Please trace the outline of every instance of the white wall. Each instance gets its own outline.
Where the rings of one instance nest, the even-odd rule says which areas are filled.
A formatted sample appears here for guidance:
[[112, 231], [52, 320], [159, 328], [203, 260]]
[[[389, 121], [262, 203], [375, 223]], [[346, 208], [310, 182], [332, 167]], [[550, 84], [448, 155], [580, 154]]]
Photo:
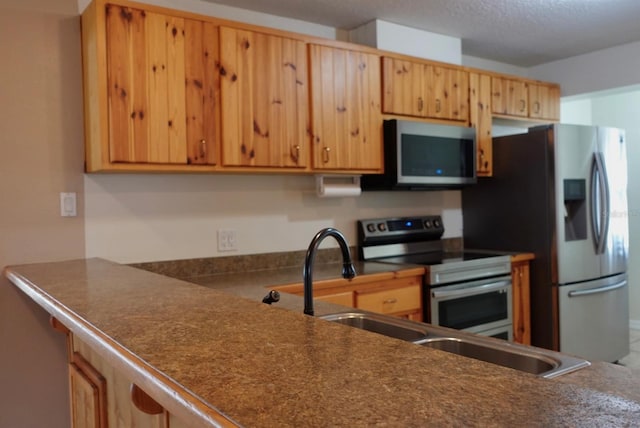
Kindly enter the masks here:
[[[0, 270], [6, 265], [60, 260], [84, 257], [83, 181], [82, 104], [80, 45], [80, 29], [75, 0], [3, 0], [0, 5], [0, 59], [0, 187], [2, 206], [0, 213]], [[64, 335], [55, 332], [48, 324], [48, 314], [11, 284], [4, 276], [0, 277], [0, 427], [37, 427], [66, 428], [70, 426], [67, 381], [67, 359]], [[60, 218], [59, 192], [74, 191], [79, 195], [79, 216], [74, 218]]]
[[[352, 246], [356, 244], [356, 219], [401, 215], [442, 214], [447, 237], [461, 237], [462, 226], [459, 191], [427, 192], [364, 192], [360, 197], [340, 198], [318, 198], [314, 191], [315, 182], [312, 176], [253, 175], [94, 175], [85, 177], [86, 219], [86, 249], [88, 257], [100, 256], [122, 263], [300, 250], [306, 249], [314, 234], [323, 227], [336, 227], [344, 233]], [[217, 229], [235, 229], [237, 233], [238, 252], [217, 252]], [[322, 246], [335, 246], [332, 240]]]
[[462, 65], [468, 67], [491, 71], [524, 77], [528, 77], [529, 72], [529, 68], [522, 67], [482, 58], [466, 55], [462, 55]]
[[640, 42], [626, 44], [537, 66], [529, 69], [529, 76], [538, 79], [560, 83], [563, 96], [568, 96], [584, 94], [634, 85], [640, 83]]
[[562, 98], [560, 113], [561, 123], [584, 125], [593, 125], [592, 116], [592, 100], [589, 96], [585, 97], [581, 96], [576, 98]]
[[355, 29], [349, 31], [349, 41], [378, 48], [384, 50], [390, 51], [427, 59], [460, 65], [462, 61], [461, 52], [461, 39], [404, 26], [376, 19]]

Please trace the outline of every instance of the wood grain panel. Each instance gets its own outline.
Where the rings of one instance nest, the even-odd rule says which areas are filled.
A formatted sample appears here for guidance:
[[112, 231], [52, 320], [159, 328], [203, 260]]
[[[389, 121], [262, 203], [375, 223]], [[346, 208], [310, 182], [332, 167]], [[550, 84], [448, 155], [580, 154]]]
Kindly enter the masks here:
[[220, 27], [221, 80], [222, 128], [222, 157], [224, 165], [238, 166], [287, 167], [302, 167], [306, 165], [304, 149], [308, 141], [306, 134], [308, 119], [308, 99], [306, 83], [307, 70], [305, 44], [299, 41], [265, 34]]
[[470, 125], [476, 128], [477, 162], [477, 174], [481, 176], [492, 176], [492, 130], [491, 93], [491, 76], [477, 73], [470, 73], [469, 77], [470, 87]]
[[528, 117], [528, 83], [525, 81], [493, 76], [492, 79], [492, 113], [523, 117]]
[[132, 36], [131, 23], [135, 13], [129, 8], [107, 4], [105, 13], [106, 19], [108, 79], [109, 138], [110, 162], [124, 162], [133, 161], [134, 157], [133, 136], [133, 124], [131, 118], [133, 107], [133, 83], [131, 74], [132, 66], [131, 62]]
[[418, 285], [414, 286], [367, 293], [356, 293], [356, 304], [357, 308], [385, 314], [389, 314], [402, 312], [415, 311], [421, 309], [421, 286]]
[[164, 15], [148, 13], [146, 30], [148, 43], [147, 48], [147, 61], [146, 74], [149, 84], [149, 102], [148, 117], [150, 140], [154, 143], [149, 145], [148, 157], [139, 159], [139, 161], [147, 161], [151, 163], [169, 163], [169, 108], [167, 100], [168, 96], [167, 92], [169, 87], [166, 31], [167, 21]]
[[380, 67], [379, 56], [318, 45], [310, 45], [312, 96], [313, 167], [317, 169], [340, 170], [378, 170], [382, 168], [382, 156]]
[[168, 163], [186, 163], [187, 154], [186, 143], [186, 131], [185, 80], [185, 53], [184, 30], [184, 19], [170, 16], [167, 19], [166, 33], [167, 43], [167, 59], [168, 81], [170, 84], [167, 90], [167, 97], [169, 116], [169, 144]]
[[425, 65], [409, 61], [386, 57], [382, 57], [383, 71], [383, 101], [382, 99], [384, 113], [396, 114], [421, 117], [425, 117], [427, 113], [426, 104], [426, 90], [424, 86], [425, 72], [426, 74]]
[[219, 107], [218, 72], [216, 64], [219, 58], [218, 37], [218, 29], [211, 23], [194, 20], [185, 20], [185, 77], [186, 117], [187, 163], [215, 165], [217, 158], [217, 144], [220, 125], [218, 111]]
[[451, 68], [428, 65], [426, 68], [427, 72], [427, 116], [440, 119], [448, 119], [460, 121], [467, 121], [469, 118], [468, 108], [469, 100], [469, 92], [468, 73], [463, 70]]
[[512, 263], [512, 295], [513, 317], [513, 333], [515, 342], [527, 345], [531, 345], [530, 308], [530, 266], [529, 261]]
[[529, 83], [529, 117], [537, 119], [542, 119], [559, 120], [560, 91], [558, 85], [552, 85]]
[[166, 412], [162, 414], [154, 415], [149, 415], [137, 409], [131, 401], [130, 392], [131, 381], [113, 368], [90, 347], [86, 344], [78, 340], [73, 340], [75, 351], [79, 354], [99, 373], [104, 377], [107, 386], [107, 412], [109, 425], [116, 427], [139, 428], [168, 428]]

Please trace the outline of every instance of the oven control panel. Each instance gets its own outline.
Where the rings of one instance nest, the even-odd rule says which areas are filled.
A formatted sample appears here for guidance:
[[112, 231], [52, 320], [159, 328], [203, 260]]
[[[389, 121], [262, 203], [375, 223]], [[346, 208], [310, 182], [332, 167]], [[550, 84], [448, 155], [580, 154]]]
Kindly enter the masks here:
[[359, 245], [366, 245], [388, 243], [398, 243], [440, 239], [444, 232], [441, 216], [437, 215], [428, 215], [426, 216], [398, 217], [392, 218], [383, 218], [363, 220], [358, 220], [358, 235]]

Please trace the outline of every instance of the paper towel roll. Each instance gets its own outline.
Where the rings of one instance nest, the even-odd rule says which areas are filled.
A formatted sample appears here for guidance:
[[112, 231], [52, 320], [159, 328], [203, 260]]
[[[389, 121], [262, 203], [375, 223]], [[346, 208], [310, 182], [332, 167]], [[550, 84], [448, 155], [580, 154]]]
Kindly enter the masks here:
[[353, 197], [361, 195], [360, 176], [317, 176], [316, 178], [317, 184], [316, 188], [318, 197]]

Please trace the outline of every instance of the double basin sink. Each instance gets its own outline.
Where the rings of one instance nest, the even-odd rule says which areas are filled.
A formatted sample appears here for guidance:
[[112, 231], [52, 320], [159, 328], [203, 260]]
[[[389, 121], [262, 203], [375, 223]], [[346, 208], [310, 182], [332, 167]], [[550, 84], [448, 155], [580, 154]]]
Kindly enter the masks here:
[[522, 371], [546, 378], [551, 378], [591, 365], [588, 361], [549, 350], [521, 345], [501, 340], [458, 331], [451, 329], [373, 313], [353, 311], [322, 316], [323, 319], [391, 337], [414, 343], [418, 345], [436, 349]]

